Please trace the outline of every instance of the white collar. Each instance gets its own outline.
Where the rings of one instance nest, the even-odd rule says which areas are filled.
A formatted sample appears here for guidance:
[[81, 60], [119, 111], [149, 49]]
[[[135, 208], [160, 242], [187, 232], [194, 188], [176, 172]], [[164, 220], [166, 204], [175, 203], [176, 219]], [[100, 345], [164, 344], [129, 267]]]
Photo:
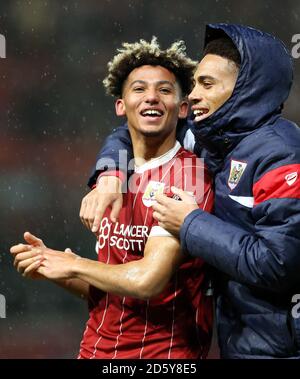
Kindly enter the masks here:
[[154, 158], [149, 161], [148, 161], [140, 166], [135, 166], [135, 173], [141, 174], [148, 170], [156, 168], [170, 161], [177, 153], [181, 147], [180, 143], [176, 140], [174, 147], [172, 148], [164, 154], [158, 157]]

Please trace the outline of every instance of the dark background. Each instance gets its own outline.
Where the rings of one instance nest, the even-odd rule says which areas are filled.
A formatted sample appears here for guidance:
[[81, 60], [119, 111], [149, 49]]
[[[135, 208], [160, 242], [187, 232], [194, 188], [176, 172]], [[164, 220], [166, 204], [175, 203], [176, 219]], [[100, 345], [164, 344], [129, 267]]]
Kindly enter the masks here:
[[[141, 38], [149, 39], [154, 35], [158, 36], [162, 47], [166, 47], [176, 39], [185, 39], [190, 57], [198, 60], [201, 56], [205, 24], [209, 22], [228, 22], [246, 24], [268, 31], [283, 40], [291, 51], [292, 45], [292, 35], [300, 33], [300, 3], [296, 0], [274, 1], [236, 0], [142, 1], [108, 0], [74, 1], [58, 0], [0, 1], [0, 33], [6, 37], [6, 59], [0, 59], [0, 286], [0, 293], [7, 298], [7, 319], [0, 319], [0, 358], [71, 358], [76, 356], [88, 314], [85, 303], [52, 284], [41, 281], [24, 280], [13, 268], [9, 250], [10, 246], [22, 240], [23, 231], [29, 230], [42, 238], [48, 246], [60, 249], [70, 247], [81, 255], [96, 258], [94, 250], [94, 237], [82, 226], [78, 216], [81, 199], [87, 191], [86, 183], [97, 152], [105, 137], [120, 121], [114, 115], [113, 100], [105, 96], [101, 83], [106, 73], [106, 65], [123, 41], [133, 42]], [[300, 121], [299, 105], [300, 91], [300, 59], [294, 59], [295, 69], [295, 80], [291, 95], [285, 107], [284, 115], [296, 122]], [[217, 350], [214, 344], [210, 357], [217, 357]]]

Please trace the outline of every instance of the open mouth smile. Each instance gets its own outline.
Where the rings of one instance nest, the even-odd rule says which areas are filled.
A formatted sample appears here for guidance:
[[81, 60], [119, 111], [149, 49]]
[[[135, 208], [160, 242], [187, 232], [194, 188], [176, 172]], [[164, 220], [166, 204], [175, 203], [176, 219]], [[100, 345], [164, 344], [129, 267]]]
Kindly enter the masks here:
[[154, 117], [159, 117], [163, 116], [164, 112], [162, 110], [158, 109], [148, 108], [149, 109], [145, 109], [139, 113], [144, 117], [151, 117], [156, 118]]
[[193, 113], [195, 117], [194, 121], [197, 122], [198, 122], [206, 118], [208, 113], [209, 113], [209, 109], [207, 108], [196, 108], [198, 109], [193, 109]]

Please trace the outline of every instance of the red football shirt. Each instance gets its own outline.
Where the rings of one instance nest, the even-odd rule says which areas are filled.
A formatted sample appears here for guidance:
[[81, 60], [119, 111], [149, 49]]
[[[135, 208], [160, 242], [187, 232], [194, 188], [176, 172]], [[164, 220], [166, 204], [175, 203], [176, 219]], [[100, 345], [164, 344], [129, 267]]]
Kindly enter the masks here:
[[[210, 342], [212, 326], [212, 298], [206, 295], [207, 281], [204, 262], [200, 259], [187, 256], [163, 292], [158, 296], [147, 301], [129, 297], [123, 297], [103, 292], [91, 286], [90, 294], [90, 317], [87, 323], [80, 349], [79, 358], [125, 359], [144, 358], [200, 358], [206, 356]], [[142, 258], [147, 238], [154, 236], [170, 236], [169, 232], [158, 226], [152, 215], [152, 206], [156, 191], [172, 196], [170, 189], [172, 185], [193, 193], [199, 206], [207, 211], [211, 211], [213, 206], [213, 196], [210, 178], [202, 161], [193, 154], [183, 149], [177, 141], [175, 147], [162, 156], [137, 167], [128, 184], [128, 191], [124, 195], [123, 206], [117, 223], [112, 223], [109, 218], [110, 209], [106, 212], [102, 220], [97, 246], [99, 261], [109, 264], [121, 264]]]

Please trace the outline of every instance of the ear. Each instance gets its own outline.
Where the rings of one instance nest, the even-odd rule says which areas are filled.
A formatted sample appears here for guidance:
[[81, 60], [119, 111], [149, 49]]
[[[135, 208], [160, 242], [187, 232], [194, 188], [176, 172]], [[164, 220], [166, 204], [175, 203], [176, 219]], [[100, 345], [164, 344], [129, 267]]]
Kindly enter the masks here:
[[126, 110], [125, 105], [123, 99], [117, 99], [115, 103], [115, 107], [116, 115], [119, 116], [126, 116]]
[[184, 101], [181, 101], [179, 108], [178, 118], [182, 119], [187, 117], [188, 113], [189, 104], [187, 100], [182, 100]]

